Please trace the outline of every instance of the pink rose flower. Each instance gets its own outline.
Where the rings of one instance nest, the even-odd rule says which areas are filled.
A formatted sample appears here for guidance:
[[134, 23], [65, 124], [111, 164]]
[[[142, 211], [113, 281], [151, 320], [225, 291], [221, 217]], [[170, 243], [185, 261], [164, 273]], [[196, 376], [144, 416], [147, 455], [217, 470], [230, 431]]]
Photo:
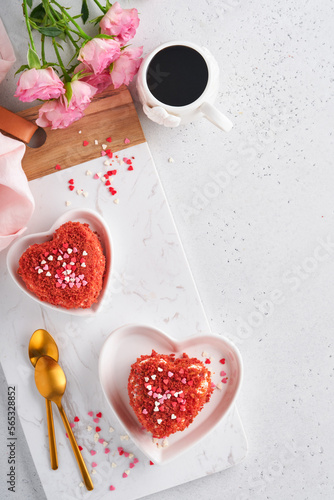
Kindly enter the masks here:
[[79, 77], [79, 81], [85, 82], [92, 86], [96, 88], [96, 93], [100, 93], [112, 84], [110, 73], [108, 68], [99, 74], [95, 74], [91, 72], [91, 69], [86, 67], [82, 62], [76, 68], [74, 72], [76, 75], [80, 71], [87, 76]]
[[114, 88], [118, 88], [122, 84], [128, 85], [134, 76], [137, 72], [142, 61], [141, 56], [143, 52], [143, 47], [130, 47], [121, 51], [120, 57], [114, 62], [112, 70], [110, 74], [111, 78]]
[[79, 80], [71, 81], [72, 92], [72, 96], [68, 108], [73, 109], [77, 109], [84, 110], [90, 103], [92, 98], [95, 94], [97, 90], [94, 87], [87, 83]]
[[96, 74], [102, 73], [112, 62], [120, 56], [120, 47], [119, 43], [111, 39], [93, 38], [82, 47], [79, 52], [78, 60], [82, 62], [92, 70]]
[[136, 30], [139, 24], [138, 12], [136, 8], [130, 9], [122, 9], [119, 3], [115, 2], [102, 19], [99, 24], [100, 24], [101, 32], [108, 35], [115, 36], [115, 40], [119, 41], [123, 45], [135, 36]]
[[15, 96], [24, 102], [31, 102], [37, 99], [46, 100], [56, 98], [65, 93], [65, 89], [63, 83], [51, 67], [44, 69], [32, 69], [24, 71], [18, 81]]
[[65, 128], [75, 121], [79, 120], [83, 115], [83, 111], [90, 103], [92, 98], [96, 92], [96, 89], [87, 83], [79, 81], [71, 81], [72, 95], [69, 105], [66, 97], [62, 96], [56, 100], [51, 100], [42, 105], [39, 111], [39, 117], [36, 121], [36, 124], [41, 127], [51, 127], [51, 129]]
[[65, 128], [75, 121], [80, 119], [83, 115], [83, 111], [79, 109], [71, 109], [67, 107], [67, 101], [61, 98], [55, 100], [50, 100], [43, 104], [39, 111], [39, 117], [36, 121], [36, 124], [41, 127], [51, 127], [51, 129], [58, 129]]

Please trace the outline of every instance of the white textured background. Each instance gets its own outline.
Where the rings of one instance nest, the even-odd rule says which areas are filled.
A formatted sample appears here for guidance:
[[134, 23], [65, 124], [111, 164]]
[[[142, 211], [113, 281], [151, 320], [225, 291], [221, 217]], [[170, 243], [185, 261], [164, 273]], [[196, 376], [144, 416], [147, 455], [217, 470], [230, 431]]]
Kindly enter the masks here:
[[[330, 0], [251, 1], [239, 0], [122, 0], [122, 8], [138, 7], [141, 23], [135, 41], [146, 53], [162, 42], [175, 39], [193, 41], [208, 47], [218, 60], [221, 71], [220, 91], [217, 102], [235, 123], [234, 129], [226, 135], [205, 120], [177, 129], [166, 129], [149, 122], [136, 103], [141, 122], [165, 190], [213, 331], [222, 332], [237, 343], [244, 359], [245, 379], [237, 405], [249, 440], [249, 454], [243, 463], [231, 469], [159, 494], [160, 500], [175, 498], [231, 500], [260, 499], [334, 499], [333, 367], [334, 289], [333, 161], [334, 89], [333, 55], [334, 51], [333, 4]], [[17, 79], [13, 74], [25, 60], [27, 39], [19, 0], [0, 0], [2, 18], [16, 50], [17, 64], [0, 87], [0, 103], [13, 111], [25, 107], [13, 95]], [[0, 497], [33, 500], [45, 499], [22, 434], [17, 449], [19, 459], [17, 493]], [[1, 385], [0, 470], [4, 469], [6, 461], [4, 439], [6, 382], [3, 378]], [[136, 101], [136, 93], [133, 84], [130, 91]], [[231, 167], [235, 168], [237, 175], [230, 176]], [[218, 189], [217, 174], [222, 186]]]

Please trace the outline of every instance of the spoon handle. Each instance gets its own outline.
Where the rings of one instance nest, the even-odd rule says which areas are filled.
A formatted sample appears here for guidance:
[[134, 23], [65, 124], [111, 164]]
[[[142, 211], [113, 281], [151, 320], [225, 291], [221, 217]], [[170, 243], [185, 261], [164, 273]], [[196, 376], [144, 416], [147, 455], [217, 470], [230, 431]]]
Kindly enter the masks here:
[[56, 445], [54, 425], [53, 418], [52, 408], [52, 404], [50, 400], [46, 399], [45, 398], [46, 403], [47, 423], [48, 426], [49, 444], [50, 455], [51, 467], [54, 470], [58, 469], [58, 461]]
[[80, 470], [82, 477], [86, 487], [89, 491], [93, 490], [94, 486], [83, 458], [74, 436], [66, 415], [61, 403], [57, 404], [57, 405], [64, 425], [70, 441], [72, 448]]

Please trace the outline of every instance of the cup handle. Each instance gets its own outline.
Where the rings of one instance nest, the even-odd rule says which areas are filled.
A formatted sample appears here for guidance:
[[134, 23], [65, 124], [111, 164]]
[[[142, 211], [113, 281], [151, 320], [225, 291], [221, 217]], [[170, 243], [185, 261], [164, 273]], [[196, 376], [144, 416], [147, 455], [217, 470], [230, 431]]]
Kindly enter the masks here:
[[232, 129], [233, 125], [233, 123], [224, 115], [214, 107], [214, 106], [207, 102], [205, 102], [200, 106], [200, 110], [204, 115], [207, 119], [219, 128], [226, 132], [228, 132]]

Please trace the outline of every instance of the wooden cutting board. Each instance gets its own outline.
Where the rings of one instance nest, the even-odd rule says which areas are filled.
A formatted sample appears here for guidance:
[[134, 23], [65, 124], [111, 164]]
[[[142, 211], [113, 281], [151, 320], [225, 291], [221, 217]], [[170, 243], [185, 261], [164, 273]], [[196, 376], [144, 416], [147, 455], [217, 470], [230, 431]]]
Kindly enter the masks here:
[[[136, 111], [131, 95], [126, 86], [122, 86], [116, 90], [111, 87], [94, 97], [92, 102], [85, 111], [85, 116], [65, 129], [52, 130], [48, 128], [45, 129], [47, 136], [45, 143], [39, 148], [34, 149], [27, 147], [22, 163], [23, 168], [29, 181], [56, 172], [55, 166], [59, 164], [62, 170], [101, 156], [102, 144], [106, 144], [110, 150], [114, 152], [146, 141]], [[29, 121], [35, 121], [41, 105], [17, 113]], [[113, 138], [111, 142], [105, 141], [109, 137]], [[84, 141], [88, 141], [88, 145], [84, 146]]]

